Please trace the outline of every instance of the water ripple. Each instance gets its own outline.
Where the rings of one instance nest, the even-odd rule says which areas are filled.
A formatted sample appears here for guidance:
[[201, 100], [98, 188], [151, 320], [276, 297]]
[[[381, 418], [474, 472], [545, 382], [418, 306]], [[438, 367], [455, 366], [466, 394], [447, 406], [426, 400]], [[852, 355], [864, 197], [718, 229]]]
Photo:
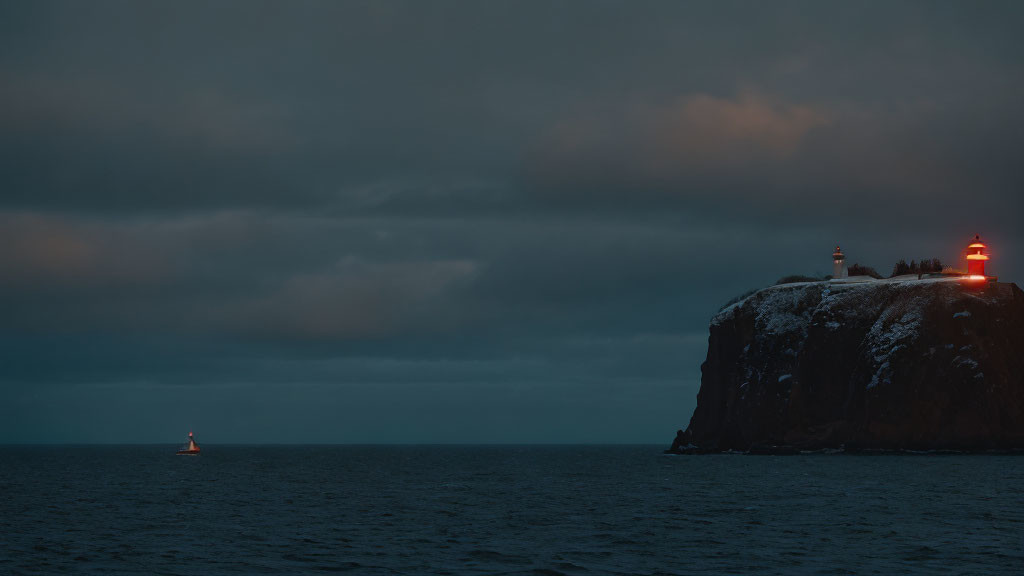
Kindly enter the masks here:
[[1024, 566], [1024, 458], [998, 455], [890, 456], [812, 455], [786, 458], [729, 456], [663, 457], [652, 447], [277, 447], [272, 452], [248, 447], [206, 447], [200, 458], [176, 458], [167, 449], [150, 447], [3, 447], [0, 471], [0, 573], [181, 574], [528, 574], [911, 574], [956, 573], [1019, 574]]

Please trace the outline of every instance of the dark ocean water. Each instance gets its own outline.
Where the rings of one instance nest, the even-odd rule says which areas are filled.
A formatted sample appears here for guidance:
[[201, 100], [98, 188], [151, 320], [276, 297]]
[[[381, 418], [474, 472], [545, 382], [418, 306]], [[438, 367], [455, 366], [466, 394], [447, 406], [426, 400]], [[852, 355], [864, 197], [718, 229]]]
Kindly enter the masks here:
[[0, 574], [313, 574], [339, 572], [358, 574], [965, 574], [1024, 574], [1024, 456], [893, 456], [833, 455], [781, 456], [661, 456], [659, 447], [207, 447], [200, 457], [175, 457], [172, 447], [0, 447]]

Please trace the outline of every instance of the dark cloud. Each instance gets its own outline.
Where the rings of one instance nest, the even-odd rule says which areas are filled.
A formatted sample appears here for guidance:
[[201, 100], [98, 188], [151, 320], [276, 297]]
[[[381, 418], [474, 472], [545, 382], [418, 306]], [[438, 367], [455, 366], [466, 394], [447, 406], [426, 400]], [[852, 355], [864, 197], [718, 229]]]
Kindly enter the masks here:
[[[52, 2], [0, 7], [0, 364], [5, 403], [0, 432], [13, 441], [90, 440], [166, 440], [188, 422], [228, 441], [660, 441], [685, 422], [692, 408], [709, 316], [731, 296], [791, 273], [828, 274], [830, 248], [840, 242], [853, 260], [885, 270], [898, 258], [957, 258], [964, 239], [979, 231], [992, 241], [997, 274], [1012, 280], [1024, 270], [1016, 216], [1024, 209], [1016, 151], [1024, 144], [1021, 9], [1017, 3], [842, 5], [803, 2], [690, 4], [390, 2], [220, 3], [211, 6]], [[184, 393], [204, 398], [193, 410], [174, 401]]]

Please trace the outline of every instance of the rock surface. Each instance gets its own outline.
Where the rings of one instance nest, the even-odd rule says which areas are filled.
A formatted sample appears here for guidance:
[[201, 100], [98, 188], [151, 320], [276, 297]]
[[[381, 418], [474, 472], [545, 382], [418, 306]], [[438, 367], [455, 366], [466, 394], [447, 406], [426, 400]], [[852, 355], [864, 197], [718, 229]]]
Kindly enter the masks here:
[[675, 452], [715, 452], [728, 450], [787, 453], [797, 450], [847, 449], [918, 450], [1000, 450], [1024, 448], [1024, 294], [1015, 284], [970, 282], [947, 278], [913, 280], [796, 283], [765, 288], [718, 313], [711, 322], [709, 344], [697, 406], [687, 430], [676, 438]]

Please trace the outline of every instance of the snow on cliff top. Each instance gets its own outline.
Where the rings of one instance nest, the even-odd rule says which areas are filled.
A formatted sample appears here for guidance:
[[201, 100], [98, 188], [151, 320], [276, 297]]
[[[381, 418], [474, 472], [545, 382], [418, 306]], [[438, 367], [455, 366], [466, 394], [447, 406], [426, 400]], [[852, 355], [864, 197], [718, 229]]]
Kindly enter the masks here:
[[[935, 284], [961, 284], [965, 282], [964, 278], [955, 276], [920, 278], [915, 275], [905, 275], [883, 279], [876, 279], [866, 276], [810, 282], [798, 282], [775, 285], [761, 289], [719, 311], [711, 320], [711, 325], [716, 326], [733, 317], [737, 310], [750, 305], [756, 305], [757, 325], [771, 332], [785, 332], [804, 327], [815, 311], [816, 305], [830, 306], [837, 303], [841, 295], [852, 296], [855, 291], [868, 291], [886, 288], [897, 290]], [[810, 301], [817, 299], [816, 291], [811, 290], [812, 286], [822, 289], [820, 303]]]
[[[714, 327], [739, 316], [753, 320], [756, 340], [762, 342], [775, 341], [774, 346], [801, 349], [809, 336], [812, 325], [835, 331], [848, 323], [863, 325], [867, 330], [861, 343], [872, 375], [867, 388], [888, 384], [892, 378], [891, 362], [897, 352], [906, 348], [919, 338], [927, 308], [934, 304], [954, 307], [955, 317], [968, 317], [970, 312], [961, 312], [964, 298], [992, 298], [981, 291], [968, 289], [962, 277], [936, 277], [919, 279], [915, 275], [878, 280], [862, 277], [836, 280], [782, 284], [762, 289], [725, 308], [715, 315], [710, 324]], [[966, 357], [960, 364], [967, 365], [970, 359]]]

